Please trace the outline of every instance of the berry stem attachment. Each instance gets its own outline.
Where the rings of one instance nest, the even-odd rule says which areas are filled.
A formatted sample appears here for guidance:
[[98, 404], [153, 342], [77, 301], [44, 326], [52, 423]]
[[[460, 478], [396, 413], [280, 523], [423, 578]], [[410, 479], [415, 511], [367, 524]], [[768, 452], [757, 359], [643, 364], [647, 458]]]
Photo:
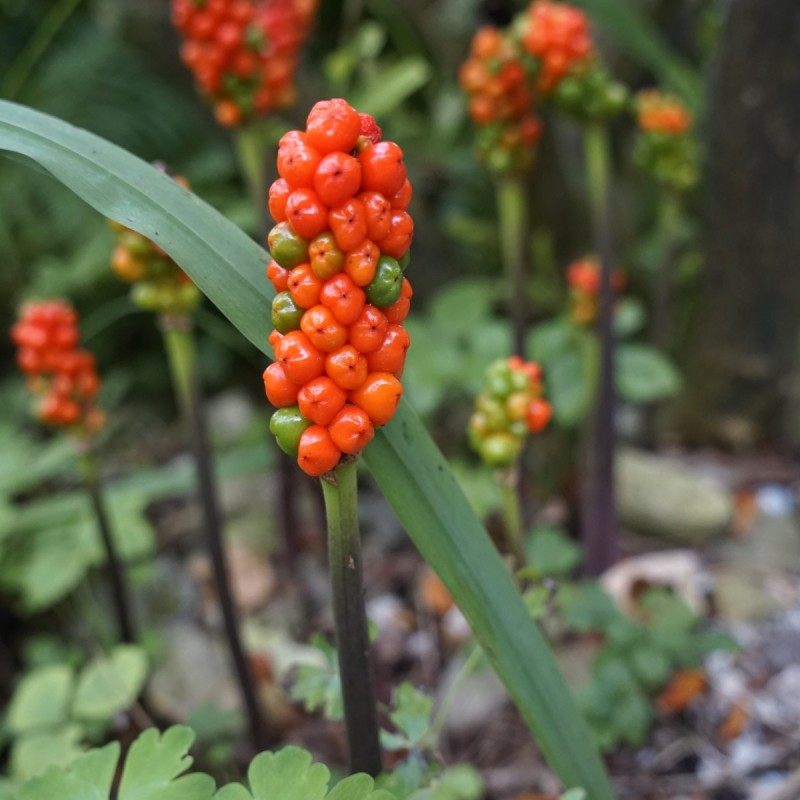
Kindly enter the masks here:
[[509, 549], [514, 558], [516, 570], [525, 566], [526, 560], [524, 551], [523, 530], [523, 519], [519, 493], [519, 477], [518, 468], [513, 467], [497, 474], [497, 478], [501, 492], [502, 514], [505, 533]]
[[382, 769], [376, 706], [376, 699], [369, 657], [370, 646], [363, 592], [361, 548], [358, 517], [356, 464], [355, 460], [338, 465], [331, 480], [321, 480], [327, 513], [329, 553], [329, 565], [331, 573], [336, 640], [345, 714], [345, 724], [351, 773], [364, 772], [375, 777]]
[[528, 224], [529, 212], [528, 199], [525, 182], [520, 178], [513, 177], [497, 180], [496, 185], [496, 193], [499, 216], [501, 251], [506, 284], [508, 312], [511, 318], [514, 351], [517, 355], [524, 356], [526, 325], [529, 312], [527, 287], [528, 261]]
[[105, 554], [120, 640], [125, 643], [135, 643], [137, 638], [132, 615], [130, 598], [124, 575], [124, 565], [117, 552], [112, 533], [108, 514], [101, 486], [97, 461], [88, 446], [81, 442], [79, 446], [78, 461], [83, 481], [93, 509]]
[[616, 257], [612, 225], [611, 196], [610, 147], [607, 127], [602, 122], [587, 122], [584, 129], [585, 162], [594, 242], [601, 267], [598, 319], [598, 327], [600, 358], [598, 386], [586, 453], [582, 499], [582, 535], [586, 556], [584, 562], [588, 575], [598, 575], [615, 562], [619, 552], [615, 495], [614, 460], [616, 447], [615, 422], [615, 376], [612, 274]]
[[274, 744], [261, 708], [254, 681], [241, 640], [229, 577], [217, 488], [203, 410], [199, 377], [196, 368], [196, 354], [190, 319], [186, 317], [172, 318], [162, 317], [161, 326], [173, 381], [185, 424], [188, 428], [193, 454], [207, 546], [212, 565], [225, 633], [238, 682], [243, 704], [248, 720], [252, 744], [259, 753]]

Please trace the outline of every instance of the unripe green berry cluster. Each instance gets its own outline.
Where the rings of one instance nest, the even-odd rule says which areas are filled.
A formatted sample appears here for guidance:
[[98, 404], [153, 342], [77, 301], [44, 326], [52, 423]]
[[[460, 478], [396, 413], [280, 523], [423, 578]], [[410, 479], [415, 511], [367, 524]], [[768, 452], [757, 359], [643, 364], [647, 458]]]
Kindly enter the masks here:
[[506, 359], [500, 359], [492, 363], [485, 372], [483, 391], [476, 398], [474, 411], [468, 423], [468, 433], [470, 444], [488, 465], [500, 469], [512, 467], [520, 456], [528, 435], [539, 433], [547, 427], [552, 415], [550, 403], [545, 399], [541, 367], [533, 362], [527, 362], [517, 356]]

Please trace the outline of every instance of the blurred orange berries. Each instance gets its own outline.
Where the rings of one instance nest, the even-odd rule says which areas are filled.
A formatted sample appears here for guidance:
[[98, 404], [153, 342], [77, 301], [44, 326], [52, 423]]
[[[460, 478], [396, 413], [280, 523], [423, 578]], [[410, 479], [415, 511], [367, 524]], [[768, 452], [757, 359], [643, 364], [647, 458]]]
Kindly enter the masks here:
[[565, 3], [556, 3], [549, 0], [537, 0], [528, 7], [525, 31], [522, 36], [522, 45], [527, 52], [540, 60], [540, 67], [537, 83], [538, 88], [545, 93], [552, 91], [565, 76], [579, 64], [586, 61], [593, 54], [593, 48], [588, 19], [583, 11]]
[[514, 42], [497, 28], [486, 26], [477, 31], [473, 39], [469, 57], [461, 66], [458, 79], [469, 100], [468, 109], [473, 122], [479, 127], [478, 154], [491, 170], [498, 173], [522, 173], [532, 165], [535, 147], [541, 135], [541, 123], [533, 112], [534, 98], [525, 70]]
[[[596, 319], [598, 311], [598, 305], [601, 282], [601, 270], [598, 260], [591, 258], [586, 258], [573, 262], [567, 269], [567, 280], [570, 290], [570, 309], [569, 314], [572, 321], [580, 325], [589, 325]], [[614, 271], [611, 277], [611, 284], [613, 292], [618, 293], [625, 289], [626, 279], [625, 274], [619, 271]]]
[[641, 91], [636, 98], [637, 122], [640, 129], [645, 132], [658, 132], [673, 135], [680, 135], [689, 131], [692, 125], [692, 119], [690, 113], [678, 99], [654, 89]]
[[49, 300], [23, 305], [18, 322], [11, 328], [11, 339], [17, 346], [17, 364], [28, 377], [28, 386], [35, 399], [35, 412], [40, 421], [49, 426], [76, 429], [88, 433], [99, 430], [104, 425], [105, 415], [94, 403], [100, 388], [100, 381], [95, 369], [95, 360], [91, 353], [78, 347], [77, 313], [63, 300]]
[[227, 127], [237, 126], [253, 117], [265, 114], [275, 108], [286, 108], [295, 100], [294, 76], [301, 50], [313, 24], [319, 0], [172, 0], [172, 20], [185, 39], [180, 56], [194, 74], [197, 84], [213, 105], [218, 122]]

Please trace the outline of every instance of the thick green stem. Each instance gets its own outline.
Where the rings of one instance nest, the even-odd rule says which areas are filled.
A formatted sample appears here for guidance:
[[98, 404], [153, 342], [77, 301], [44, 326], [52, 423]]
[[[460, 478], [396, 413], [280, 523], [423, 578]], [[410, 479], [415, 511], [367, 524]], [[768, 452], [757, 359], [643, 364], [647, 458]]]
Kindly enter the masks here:
[[375, 776], [382, 771], [375, 693], [369, 655], [370, 646], [363, 592], [362, 563], [358, 515], [356, 462], [352, 461], [338, 466], [331, 480], [322, 480], [327, 516], [329, 557], [337, 649], [345, 716], [345, 724], [351, 773], [362, 772]]
[[101, 486], [97, 462], [88, 447], [81, 443], [78, 459], [81, 473], [95, 516], [105, 555], [120, 640], [126, 643], [134, 643], [136, 639], [130, 600], [124, 574], [124, 565], [116, 550]]
[[509, 549], [515, 560], [517, 569], [524, 567], [526, 562], [523, 536], [524, 530], [522, 511], [519, 495], [519, 489], [518, 470], [513, 468], [499, 474], [497, 478], [501, 490], [502, 514], [505, 533]]
[[527, 319], [529, 314], [527, 288], [528, 236], [528, 200], [525, 183], [520, 178], [508, 178], [497, 181], [496, 188], [500, 233], [500, 240], [507, 297], [508, 312], [511, 317], [514, 349], [518, 355], [524, 356]]
[[600, 348], [599, 380], [586, 456], [582, 498], [582, 531], [585, 553], [584, 565], [588, 574], [597, 575], [613, 564], [618, 556], [618, 538], [615, 496], [614, 463], [616, 440], [614, 425], [615, 393], [613, 311], [614, 298], [611, 280], [615, 259], [611, 206], [611, 175], [609, 138], [606, 126], [598, 122], [587, 123], [584, 133], [586, 168], [594, 242], [601, 267], [601, 279], [598, 316], [598, 332]]
[[266, 156], [272, 142], [268, 126], [262, 122], [251, 122], [238, 130], [235, 137], [236, 152], [240, 168], [246, 184], [251, 201], [258, 216], [259, 225], [261, 234], [266, 235], [267, 214], [266, 207], [268, 196], [267, 176], [266, 172], [267, 166]]
[[223, 538], [223, 530], [216, 483], [203, 410], [199, 378], [196, 368], [196, 354], [190, 319], [186, 317], [161, 319], [161, 325], [173, 382], [185, 422], [189, 430], [194, 459], [207, 546], [211, 560], [225, 632], [240, 690], [243, 705], [248, 718], [252, 744], [257, 751], [264, 750], [273, 744], [261, 707], [254, 681], [241, 640], [230, 582]]

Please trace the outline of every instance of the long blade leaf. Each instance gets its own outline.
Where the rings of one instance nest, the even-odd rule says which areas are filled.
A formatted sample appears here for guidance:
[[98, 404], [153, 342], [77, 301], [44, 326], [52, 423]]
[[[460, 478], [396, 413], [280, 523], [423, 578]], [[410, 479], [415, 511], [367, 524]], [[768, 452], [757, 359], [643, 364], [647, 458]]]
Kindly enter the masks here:
[[[538, 740], [539, 745], [566, 786], [584, 786], [593, 800], [612, 800], [613, 793], [587, 729], [565, 685], [546, 642], [531, 619], [497, 553], [456, 482], [448, 466], [408, 403], [403, 401], [393, 421], [378, 433], [365, 455], [368, 466], [414, 542], [448, 587]], [[101, 213], [157, 241], [245, 336], [267, 353], [269, 306], [273, 292], [262, 274], [268, 255], [220, 214], [150, 166], [108, 142], [41, 113], [0, 100], [0, 148], [30, 157]]]

